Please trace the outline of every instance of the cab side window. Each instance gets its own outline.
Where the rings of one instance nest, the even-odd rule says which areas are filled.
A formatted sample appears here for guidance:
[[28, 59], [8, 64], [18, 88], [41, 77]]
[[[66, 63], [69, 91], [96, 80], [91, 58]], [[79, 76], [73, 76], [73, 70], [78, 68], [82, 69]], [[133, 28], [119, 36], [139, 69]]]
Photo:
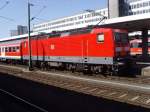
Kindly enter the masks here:
[[97, 42], [100, 43], [104, 43], [104, 35], [105, 34], [101, 33], [97, 35]]

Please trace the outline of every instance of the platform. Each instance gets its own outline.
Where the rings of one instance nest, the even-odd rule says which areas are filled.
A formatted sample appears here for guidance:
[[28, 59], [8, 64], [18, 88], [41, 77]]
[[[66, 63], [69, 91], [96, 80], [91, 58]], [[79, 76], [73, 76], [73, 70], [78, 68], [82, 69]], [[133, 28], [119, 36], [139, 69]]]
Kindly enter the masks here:
[[141, 75], [144, 76], [150, 76], [150, 66], [142, 68], [142, 70], [141, 73], [142, 71]]

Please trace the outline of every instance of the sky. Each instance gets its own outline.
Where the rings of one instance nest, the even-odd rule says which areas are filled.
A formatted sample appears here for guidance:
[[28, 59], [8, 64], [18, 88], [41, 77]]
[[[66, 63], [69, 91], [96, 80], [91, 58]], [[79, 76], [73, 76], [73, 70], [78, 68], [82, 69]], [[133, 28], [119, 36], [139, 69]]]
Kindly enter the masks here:
[[[107, 6], [107, 0], [29, 0], [33, 5], [31, 8], [31, 18], [34, 17], [39, 18], [37, 19], [33, 19], [35, 20], [31, 21], [31, 26], [33, 26], [33, 24], [41, 23], [48, 20], [52, 20], [67, 16], [71, 16], [75, 14], [77, 14], [83, 12], [87, 9], [93, 9], [91, 10], [106, 8]], [[10, 30], [12, 30], [16, 29], [17, 25], [23, 25], [27, 26], [28, 17], [27, 14], [27, 4], [28, 0], [0, 0], [0, 38], [10, 37]]]

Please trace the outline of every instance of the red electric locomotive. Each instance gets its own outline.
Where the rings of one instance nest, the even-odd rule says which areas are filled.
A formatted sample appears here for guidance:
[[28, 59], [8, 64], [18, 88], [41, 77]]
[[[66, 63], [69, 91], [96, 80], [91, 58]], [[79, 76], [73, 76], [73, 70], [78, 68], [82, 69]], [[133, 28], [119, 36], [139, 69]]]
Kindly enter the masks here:
[[[32, 36], [31, 43], [32, 57], [32, 61], [36, 63], [36, 65], [38, 65], [45, 68], [46, 67], [50, 67], [48, 68], [54, 67], [63, 68], [74, 71], [90, 71], [88, 70], [95, 72], [108, 72], [110, 73], [117, 72], [119, 68], [125, 64], [126, 60], [125, 60], [129, 53], [130, 48], [129, 47], [128, 34], [126, 31], [122, 30], [117, 30], [109, 28], [84, 28], [80, 29], [77, 29], [68, 31], [60, 32], [54, 32], [49, 34], [43, 35], [38, 35]], [[28, 41], [27, 37], [23, 37], [18, 39], [1, 41], [0, 44], [0, 48], [1, 48], [0, 52], [1, 54], [0, 58], [4, 60], [19, 60], [23, 62], [27, 62], [29, 58], [28, 53]]]

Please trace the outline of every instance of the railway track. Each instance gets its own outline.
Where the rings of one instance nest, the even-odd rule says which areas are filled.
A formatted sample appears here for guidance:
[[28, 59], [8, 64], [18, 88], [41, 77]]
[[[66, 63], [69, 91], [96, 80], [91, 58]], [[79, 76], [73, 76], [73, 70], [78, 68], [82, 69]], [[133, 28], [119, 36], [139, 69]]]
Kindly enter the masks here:
[[[84, 74], [80, 72], [74, 72], [62, 70], [53, 69], [47, 70], [42, 70], [40, 69], [42, 71], [53, 73], [65, 74], [66, 75], [78, 76], [88, 78], [96, 79], [103, 80], [101, 79], [106, 80], [115, 81], [124, 82], [132, 84], [150, 84], [150, 75], [149, 77], [147, 76], [141, 76], [136, 74], [136, 76], [133, 72], [133, 74], [123, 74], [125, 73], [118, 75], [120, 76], [114, 76], [99, 74], [94, 74], [90, 73], [88, 74]], [[11, 66], [19, 68], [24, 68], [28, 69], [27, 66], [23, 65], [20, 65], [16, 64], [18, 65], [9, 65], [10, 67]], [[8, 64], [0, 62], [0, 66], [7, 66], [9, 66], [8, 65]], [[34, 68], [36, 72], [36, 70], [40, 70], [38, 69], [40, 68]]]
[[[1, 72], [10, 74], [15, 76], [18, 77], [30, 80], [44, 84], [49, 85], [50, 85], [65, 89], [82, 93], [92, 95], [98, 97], [104, 98], [116, 101], [127, 103], [134, 105], [141, 106], [146, 108], [150, 108], [150, 90], [149, 83], [147, 83], [147, 80], [149, 80], [149, 77], [146, 81], [146, 77], [139, 77], [135, 79], [136, 78], [120, 78], [114, 77], [100, 78], [103, 76], [98, 77], [90, 76], [77, 75], [77, 74], [72, 75], [71, 73], [67, 72], [63, 72], [63, 73], [59, 71], [51, 72], [35, 70], [36, 71], [28, 71], [24, 68], [16, 66], [0, 65]], [[122, 79], [120, 80], [117, 79]]]
[[0, 94], [3, 94], [8, 97], [12, 99], [12, 100], [18, 104], [22, 104], [20, 105], [26, 108], [27, 108], [28, 111], [43, 112], [49, 112], [45, 109], [43, 109], [43, 108], [36, 105], [28, 101], [23, 99], [23, 98], [17, 96], [12, 93], [9, 92], [3, 89], [0, 89]]
[[77, 72], [75, 73], [74, 71], [74, 73], [66, 71], [46, 71], [44, 72], [56, 73], [68, 75], [77, 76], [88, 78], [103, 80], [107, 80], [114, 81], [124, 82], [134, 84], [150, 84], [150, 77], [146, 76], [139, 76], [141, 75], [134, 76], [136, 75], [130, 76], [126, 74], [125, 76], [125, 74], [121, 76], [112, 76], [108, 75], [96, 74], [86, 74], [86, 75], [82, 73]]

